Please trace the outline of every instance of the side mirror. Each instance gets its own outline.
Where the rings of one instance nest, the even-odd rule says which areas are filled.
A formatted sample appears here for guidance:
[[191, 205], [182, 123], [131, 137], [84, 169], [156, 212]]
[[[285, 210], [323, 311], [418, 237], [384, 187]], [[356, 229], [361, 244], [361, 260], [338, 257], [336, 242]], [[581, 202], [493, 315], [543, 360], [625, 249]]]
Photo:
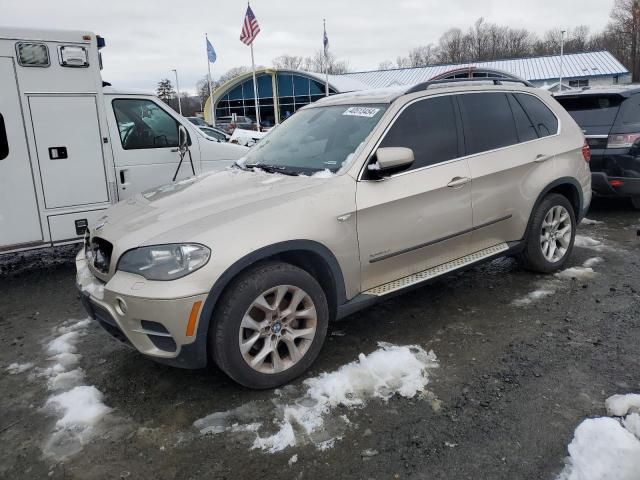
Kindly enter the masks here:
[[370, 170], [378, 170], [383, 171], [411, 165], [415, 161], [413, 149], [402, 147], [383, 147], [377, 149], [376, 154], [377, 163], [368, 166]]
[[179, 149], [182, 151], [186, 151], [188, 148], [188, 134], [186, 129], [183, 125], [179, 125], [178, 129], [179, 139]]

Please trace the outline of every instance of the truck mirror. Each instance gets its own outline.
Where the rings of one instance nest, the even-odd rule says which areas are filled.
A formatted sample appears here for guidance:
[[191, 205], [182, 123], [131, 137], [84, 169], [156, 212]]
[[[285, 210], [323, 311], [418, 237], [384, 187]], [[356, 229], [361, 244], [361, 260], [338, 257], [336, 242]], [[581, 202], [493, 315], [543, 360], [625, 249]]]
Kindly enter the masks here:
[[186, 151], [188, 148], [188, 134], [186, 129], [183, 125], [179, 125], [178, 129], [179, 137], [179, 147], [181, 151]]

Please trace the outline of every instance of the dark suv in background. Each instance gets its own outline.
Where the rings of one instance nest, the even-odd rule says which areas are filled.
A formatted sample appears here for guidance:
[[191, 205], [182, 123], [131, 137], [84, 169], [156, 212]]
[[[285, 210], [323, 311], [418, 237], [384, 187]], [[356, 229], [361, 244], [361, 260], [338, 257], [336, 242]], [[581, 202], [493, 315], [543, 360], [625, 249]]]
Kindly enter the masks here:
[[594, 193], [605, 196], [619, 196], [630, 197], [635, 208], [640, 210], [640, 84], [591, 89], [555, 94], [555, 98], [570, 114], [582, 128], [591, 149], [592, 186]]

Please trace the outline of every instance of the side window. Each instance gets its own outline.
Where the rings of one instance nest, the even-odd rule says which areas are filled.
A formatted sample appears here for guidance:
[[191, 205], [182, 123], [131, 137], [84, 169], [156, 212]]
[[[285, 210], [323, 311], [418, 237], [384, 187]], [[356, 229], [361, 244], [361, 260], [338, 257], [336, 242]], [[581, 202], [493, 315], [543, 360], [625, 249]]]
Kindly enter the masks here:
[[6, 133], [5, 124], [3, 116], [0, 113], [0, 160], [4, 159], [8, 156], [9, 152], [9, 148], [8, 141]]
[[637, 93], [628, 99], [624, 101], [623, 106], [622, 125], [636, 125], [640, 124], [640, 93]]
[[548, 107], [539, 99], [532, 95], [520, 93], [515, 93], [514, 95], [529, 117], [532, 121], [538, 133], [539, 137], [543, 137], [556, 134], [558, 129], [558, 120]]
[[466, 151], [468, 155], [495, 149], [519, 143], [513, 116], [506, 94], [498, 92], [494, 93], [473, 93], [458, 95], [463, 117]]
[[149, 100], [135, 99], [118, 99], [113, 101], [113, 107], [123, 148], [127, 150], [132, 149], [148, 149], [178, 146], [178, 122], [155, 103]]
[[520, 142], [526, 142], [532, 140], [537, 139], [538, 135], [535, 126], [522, 107], [515, 99], [512, 94], [507, 94], [514, 118], [518, 137]]
[[453, 102], [451, 96], [443, 96], [416, 102], [407, 107], [399, 116], [381, 143], [379, 147], [405, 147], [413, 149], [415, 160], [411, 170], [453, 159], [458, 156], [458, 137]]

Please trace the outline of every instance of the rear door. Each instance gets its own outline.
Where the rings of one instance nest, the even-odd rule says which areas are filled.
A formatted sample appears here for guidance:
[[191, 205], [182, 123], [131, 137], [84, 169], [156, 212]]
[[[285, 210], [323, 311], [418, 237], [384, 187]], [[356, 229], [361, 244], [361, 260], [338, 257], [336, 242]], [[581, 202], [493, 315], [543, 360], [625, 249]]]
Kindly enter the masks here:
[[[120, 98], [107, 96], [107, 113], [111, 130], [112, 143], [119, 195], [121, 200], [142, 191], [171, 182], [179, 166], [178, 141], [178, 128], [180, 124], [166, 108], [148, 98], [124, 97]], [[178, 172], [177, 179], [185, 178], [192, 175], [188, 154]], [[195, 141], [192, 150], [195, 172], [200, 173], [199, 151]]]
[[108, 202], [108, 191], [102, 144], [102, 137], [99, 125], [96, 97], [91, 95], [84, 96], [29, 96], [29, 103], [46, 208], [50, 209], [94, 204]]
[[517, 92], [478, 92], [457, 95], [463, 119], [466, 152], [473, 182], [472, 196], [474, 233], [473, 238], [474, 248], [480, 250], [500, 243], [522, 239], [532, 208], [542, 188], [552, 182], [556, 177], [553, 159], [558, 147], [555, 140], [558, 130], [558, 120], [544, 103], [533, 95]]
[[25, 126], [19, 98], [17, 81], [13, 59], [9, 58], [0, 58], [0, 83], [2, 90], [0, 97], [0, 248], [43, 241], [43, 237], [40, 223], [34, 183], [26, 137]]

